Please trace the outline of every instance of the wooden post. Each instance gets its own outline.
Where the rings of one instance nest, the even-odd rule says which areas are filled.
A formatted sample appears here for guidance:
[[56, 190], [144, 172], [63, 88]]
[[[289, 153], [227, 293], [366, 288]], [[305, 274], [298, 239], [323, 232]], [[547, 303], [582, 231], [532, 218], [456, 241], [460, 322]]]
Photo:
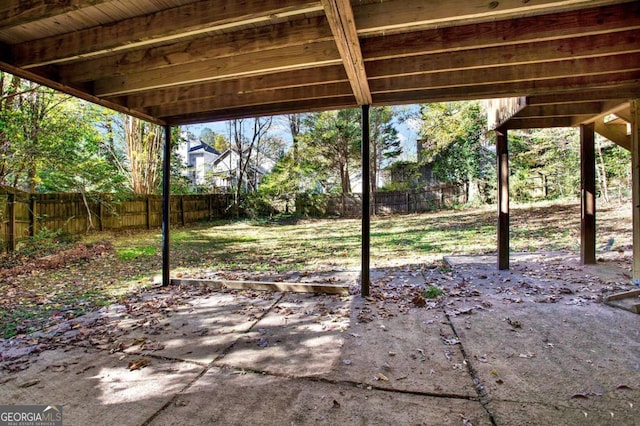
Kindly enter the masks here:
[[596, 264], [596, 199], [595, 195], [596, 189], [595, 166], [594, 134], [595, 124], [593, 123], [580, 125], [580, 159], [581, 181], [581, 260], [582, 264]]
[[640, 286], [640, 99], [631, 100], [632, 135], [631, 133], [632, 173], [632, 215], [633, 253], [633, 284]]
[[104, 217], [102, 196], [98, 196], [98, 214], [99, 226], [99, 230], [102, 231], [104, 230], [104, 224], [103, 226]]
[[162, 205], [162, 285], [166, 286], [170, 285], [170, 198], [170, 170], [171, 148], [171, 126], [165, 124], [165, 140], [163, 158], [163, 182]]
[[509, 270], [509, 176], [508, 153], [508, 135], [506, 129], [496, 129], [496, 148], [498, 181], [498, 192], [497, 196], [498, 212], [498, 227], [497, 231], [498, 243], [498, 270]]
[[213, 194], [209, 193], [208, 196], [208, 220], [212, 220], [212, 218], [213, 212], [212, 214], [213, 208]]
[[9, 192], [7, 195], [8, 220], [7, 229], [7, 250], [10, 252], [15, 251], [16, 247], [15, 228], [16, 221], [15, 212], [15, 194]]
[[180, 202], [181, 220], [181, 225], [184, 226], [186, 225], [185, 218], [185, 212], [184, 195], [181, 195], [180, 198]]
[[147, 229], [151, 229], [151, 195], [147, 194], [146, 197], [146, 221]]
[[29, 228], [29, 235], [32, 237], [36, 235], [37, 231], [37, 203], [35, 195], [31, 195], [30, 200], [29, 219], [30, 223]]
[[366, 297], [370, 295], [370, 173], [370, 147], [369, 124], [369, 105], [362, 105], [362, 215], [362, 227], [361, 231], [362, 235], [361, 258], [361, 296]]

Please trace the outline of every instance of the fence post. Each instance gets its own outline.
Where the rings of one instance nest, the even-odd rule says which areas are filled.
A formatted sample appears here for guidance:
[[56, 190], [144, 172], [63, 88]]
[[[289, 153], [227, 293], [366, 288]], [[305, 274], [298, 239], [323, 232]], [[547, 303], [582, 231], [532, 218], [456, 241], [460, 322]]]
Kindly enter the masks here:
[[99, 227], [99, 231], [103, 231], [104, 230], [103, 223], [103, 205], [102, 198], [99, 194], [98, 199], [98, 213]]
[[213, 198], [213, 194], [209, 193], [208, 196], [208, 220], [211, 220], [212, 218], [212, 208]]
[[32, 237], [36, 235], [37, 229], [36, 230], [37, 224], [37, 203], [35, 195], [31, 195], [30, 201], [29, 218], [30, 222], [29, 229], [29, 235]]
[[7, 235], [8, 239], [7, 244], [7, 251], [15, 251], [16, 246], [15, 233], [15, 194], [9, 192], [7, 195], [8, 218], [7, 231]]
[[181, 220], [182, 226], [185, 226], [185, 214], [184, 201], [184, 197], [182, 194], [180, 197], [180, 202]]
[[146, 215], [147, 229], [151, 229], [151, 197], [148, 193], [146, 196]]

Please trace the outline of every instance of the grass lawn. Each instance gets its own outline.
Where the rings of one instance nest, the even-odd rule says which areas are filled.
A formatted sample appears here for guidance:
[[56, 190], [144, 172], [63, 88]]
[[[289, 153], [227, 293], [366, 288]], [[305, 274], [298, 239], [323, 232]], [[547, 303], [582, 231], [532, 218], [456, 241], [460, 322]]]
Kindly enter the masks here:
[[[250, 221], [221, 221], [171, 230], [171, 262], [173, 273], [195, 274], [205, 271], [272, 273], [295, 271], [307, 272], [358, 268], [360, 260], [360, 219], [339, 220], [306, 220], [285, 224]], [[113, 249], [91, 260], [70, 264], [63, 268], [44, 270], [38, 269], [4, 278], [0, 284], [0, 336], [8, 337], [41, 328], [56, 319], [77, 315], [115, 301], [152, 284], [152, 276], [159, 273], [161, 266], [161, 239], [159, 230], [123, 233], [96, 233], [83, 238], [88, 246], [107, 239]], [[443, 255], [491, 253], [496, 252], [496, 207], [488, 207], [444, 211], [425, 214], [373, 218], [371, 229], [371, 266], [377, 268], [401, 265], [417, 265], [440, 261]], [[579, 251], [580, 208], [577, 202], [513, 205], [511, 215], [511, 250], [515, 252], [560, 250]], [[598, 215], [598, 245], [605, 244], [609, 238], [615, 238], [615, 248], [631, 249], [631, 205], [626, 203], [600, 209]]]

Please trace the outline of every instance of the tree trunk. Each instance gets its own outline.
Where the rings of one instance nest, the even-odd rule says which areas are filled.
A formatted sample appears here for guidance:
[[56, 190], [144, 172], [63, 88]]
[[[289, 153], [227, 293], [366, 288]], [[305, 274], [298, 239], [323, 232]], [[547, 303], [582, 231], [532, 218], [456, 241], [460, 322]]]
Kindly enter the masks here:
[[595, 142], [599, 160], [599, 164], [596, 168], [599, 183], [600, 183], [602, 197], [607, 203], [609, 200], [608, 187], [608, 183], [606, 173], [606, 169], [602, 153], [601, 146], [600, 142], [599, 142], [598, 138], [595, 138]]

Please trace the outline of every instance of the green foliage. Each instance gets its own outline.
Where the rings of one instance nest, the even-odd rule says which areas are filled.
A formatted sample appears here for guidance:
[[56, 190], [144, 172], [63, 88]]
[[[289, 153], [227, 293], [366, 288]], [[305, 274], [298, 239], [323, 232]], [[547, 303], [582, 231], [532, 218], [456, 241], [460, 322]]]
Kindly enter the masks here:
[[435, 299], [443, 295], [444, 295], [444, 291], [440, 288], [436, 286], [432, 285], [429, 285], [426, 289], [422, 291], [421, 295], [426, 299]]
[[360, 111], [356, 109], [345, 109], [337, 111], [330, 111], [308, 114], [303, 121], [303, 125], [306, 131], [301, 137], [307, 149], [304, 162], [308, 163], [308, 167], [318, 171], [318, 177], [327, 176], [322, 184], [327, 192], [337, 187], [342, 193], [351, 193], [350, 168], [357, 166], [360, 159], [361, 141]]
[[478, 102], [450, 102], [448, 103], [429, 104], [421, 106], [421, 117], [423, 122], [421, 134], [422, 140], [421, 156], [418, 160], [423, 163], [431, 163], [434, 175], [439, 181], [444, 182], [465, 185], [469, 193], [472, 184], [492, 173], [493, 159], [489, 151], [485, 149], [483, 145], [486, 128], [486, 118]]
[[536, 198], [560, 198], [577, 196], [579, 192], [579, 135], [576, 128], [562, 129], [541, 129], [521, 131], [514, 131], [509, 133], [510, 167], [512, 171], [510, 178], [510, 189], [514, 199], [524, 201]]
[[387, 172], [391, 174], [391, 182], [383, 186], [382, 191], [408, 191], [417, 189], [419, 185], [419, 180], [421, 176], [420, 169], [420, 164], [414, 161], [396, 161], [386, 168]]
[[126, 248], [118, 249], [117, 252], [119, 258], [126, 261], [136, 259], [140, 257], [147, 256], [153, 256], [157, 254], [157, 247], [153, 246], [140, 246], [142, 247]]
[[27, 257], [29, 258], [40, 257], [55, 253], [60, 250], [68, 247], [79, 239], [79, 238], [62, 229], [52, 230], [44, 227], [39, 229], [36, 234], [21, 242], [14, 255], [20, 257]]

